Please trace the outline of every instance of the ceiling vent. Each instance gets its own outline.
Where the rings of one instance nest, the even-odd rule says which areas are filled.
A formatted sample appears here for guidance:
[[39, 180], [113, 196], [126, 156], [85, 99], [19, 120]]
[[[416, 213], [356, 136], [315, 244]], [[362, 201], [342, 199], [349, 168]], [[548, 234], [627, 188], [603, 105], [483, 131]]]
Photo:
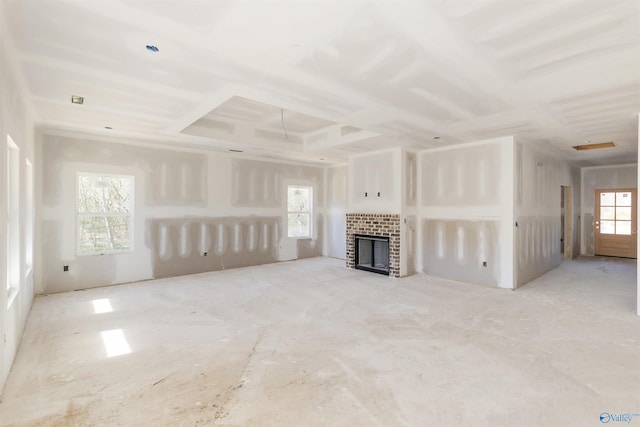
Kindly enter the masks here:
[[74, 104], [79, 104], [79, 105], [83, 104], [84, 100], [84, 98], [80, 96], [74, 95], [72, 95], [71, 98], [71, 102]]
[[611, 147], [615, 147], [615, 146], [614, 142], [605, 142], [601, 143], [589, 144], [578, 145], [573, 147], [574, 149], [578, 151], [589, 150], [607, 148]]

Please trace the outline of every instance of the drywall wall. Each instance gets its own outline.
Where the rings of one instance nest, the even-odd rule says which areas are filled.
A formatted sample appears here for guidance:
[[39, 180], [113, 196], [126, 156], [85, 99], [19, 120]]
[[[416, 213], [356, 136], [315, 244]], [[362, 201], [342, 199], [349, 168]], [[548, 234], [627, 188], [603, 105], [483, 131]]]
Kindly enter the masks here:
[[348, 173], [348, 213], [387, 213], [400, 214], [402, 199], [402, 151], [400, 147], [366, 154], [353, 156], [349, 158]]
[[[41, 266], [38, 284], [40, 292], [55, 292], [243, 266], [322, 255], [324, 230], [322, 204], [324, 189], [324, 168], [241, 158], [228, 154], [194, 150], [163, 149], [122, 140], [99, 140], [78, 135], [45, 133], [38, 137], [38, 147], [46, 161], [42, 166]], [[134, 177], [133, 249], [129, 252], [98, 255], [78, 255], [76, 245], [76, 182], [78, 173], [130, 175]], [[289, 239], [286, 230], [286, 188], [288, 184], [313, 186], [313, 237], [304, 239]]]
[[510, 288], [514, 287], [513, 252], [514, 152], [514, 141], [512, 136], [447, 148], [426, 150], [419, 155], [419, 189], [420, 208], [419, 213], [421, 244], [419, 252], [422, 269], [425, 273], [456, 280]]
[[[0, 288], [0, 397], [21, 340], [22, 334], [33, 299], [34, 293], [33, 269], [35, 224], [34, 176], [37, 160], [34, 155], [33, 118], [29, 106], [24, 101], [26, 93], [20, 89], [18, 78], [8, 62], [5, 41], [0, 36], [0, 229], [0, 275], [3, 279]], [[10, 157], [12, 164], [7, 164]]]
[[418, 158], [417, 153], [408, 151], [403, 153], [404, 155], [402, 169], [403, 173], [401, 177], [403, 185], [403, 197], [402, 204], [404, 208], [409, 209], [417, 208], [417, 186], [417, 166]]
[[[425, 251], [425, 272], [432, 275], [472, 283], [476, 283], [488, 285], [498, 285], [499, 275], [498, 265], [499, 244], [498, 240], [500, 221], [480, 220], [466, 220], [424, 219], [424, 244], [428, 247]], [[483, 266], [486, 261], [487, 267]]]
[[418, 175], [417, 171], [418, 163], [418, 158], [417, 153], [409, 151], [403, 151], [401, 174], [402, 195], [401, 212], [400, 271], [401, 277], [412, 275], [417, 273], [418, 269], [417, 249], [418, 223], [418, 191], [417, 187]]
[[327, 168], [327, 195], [326, 199], [327, 225], [326, 255], [332, 257], [342, 259], [346, 259], [346, 222], [347, 200], [347, 165]]
[[243, 218], [233, 217], [148, 219], [146, 228], [153, 257], [153, 277], [162, 277], [191, 274], [223, 269], [263, 264], [277, 261], [278, 247], [282, 231], [282, 217], [258, 217], [252, 216]]
[[[515, 245], [517, 285], [520, 286], [558, 266], [562, 262], [561, 247], [561, 206], [562, 186], [570, 186], [573, 194], [579, 192], [579, 173], [577, 169], [572, 170], [567, 163], [532, 145], [517, 143], [516, 150], [516, 239]], [[577, 241], [579, 212], [573, 208], [571, 240], [573, 242]]]
[[599, 189], [637, 188], [638, 171], [637, 164], [629, 164], [627, 165], [617, 165], [597, 167], [584, 167], [581, 171], [581, 196], [582, 226], [581, 253], [587, 255], [594, 255], [594, 233], [595, 191]]

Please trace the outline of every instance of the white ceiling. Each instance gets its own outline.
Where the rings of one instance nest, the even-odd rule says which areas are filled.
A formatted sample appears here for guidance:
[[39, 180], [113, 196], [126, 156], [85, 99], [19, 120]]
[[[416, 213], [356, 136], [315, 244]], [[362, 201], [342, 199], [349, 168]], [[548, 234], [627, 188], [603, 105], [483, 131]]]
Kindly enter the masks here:
[[[525, 142], [538, 144], [580, 165], [627, 163], [637, 161], [638, 117], [640, 110], [640, 0], [405, 0], [337, 1], [327, 0], [221, 1], [1, 0], [0, 24], [9, 43], [9, 54], [22, 74], [41, 127], [207, 146], [220, 150], [237, 149], [261, 156], [328, 163], [344, 161], [349, 154], [398, 145], [418, 149], [512, 135]], [[615, 141], [617, 148], [577, 152], [570, 147], [587, 142]], [[70, 104], [71, 94], [85, 96], [84, 106]], [[146, 50], [147, 43], [159, 47], [157, 54]]]

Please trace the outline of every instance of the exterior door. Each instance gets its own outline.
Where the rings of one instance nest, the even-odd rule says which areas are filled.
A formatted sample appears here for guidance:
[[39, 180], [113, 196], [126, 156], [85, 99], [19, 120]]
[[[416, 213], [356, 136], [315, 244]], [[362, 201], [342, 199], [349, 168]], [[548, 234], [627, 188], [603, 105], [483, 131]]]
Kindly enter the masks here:
[[631, 258], [637, 258], [637, 246], [636, 199], [637, 193], [636, 189], [615, 189], [611, 190], [595, 190], [595, 227], [594, 231], [595, 255], [600, 255]]

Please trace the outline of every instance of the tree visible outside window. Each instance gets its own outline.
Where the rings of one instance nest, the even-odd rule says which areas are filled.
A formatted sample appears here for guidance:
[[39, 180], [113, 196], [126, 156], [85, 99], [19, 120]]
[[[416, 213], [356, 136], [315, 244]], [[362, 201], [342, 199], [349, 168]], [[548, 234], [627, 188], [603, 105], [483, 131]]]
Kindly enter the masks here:
[[298, 238], [307, 237], [311, 237], [312, 229], [311, 225], [312, 213], [312, 195], [313, 191], [312, 187], [298, 186], [288, 186], [287, 200], [288, 204], [288, 237]]
[[133, 176], [78, 174], [78, 183], [77, 213], [78, 233], [78, 254], [98, 254], [128, 251], [132, 248], [131, 241], [132, 205], [134, 182]]

